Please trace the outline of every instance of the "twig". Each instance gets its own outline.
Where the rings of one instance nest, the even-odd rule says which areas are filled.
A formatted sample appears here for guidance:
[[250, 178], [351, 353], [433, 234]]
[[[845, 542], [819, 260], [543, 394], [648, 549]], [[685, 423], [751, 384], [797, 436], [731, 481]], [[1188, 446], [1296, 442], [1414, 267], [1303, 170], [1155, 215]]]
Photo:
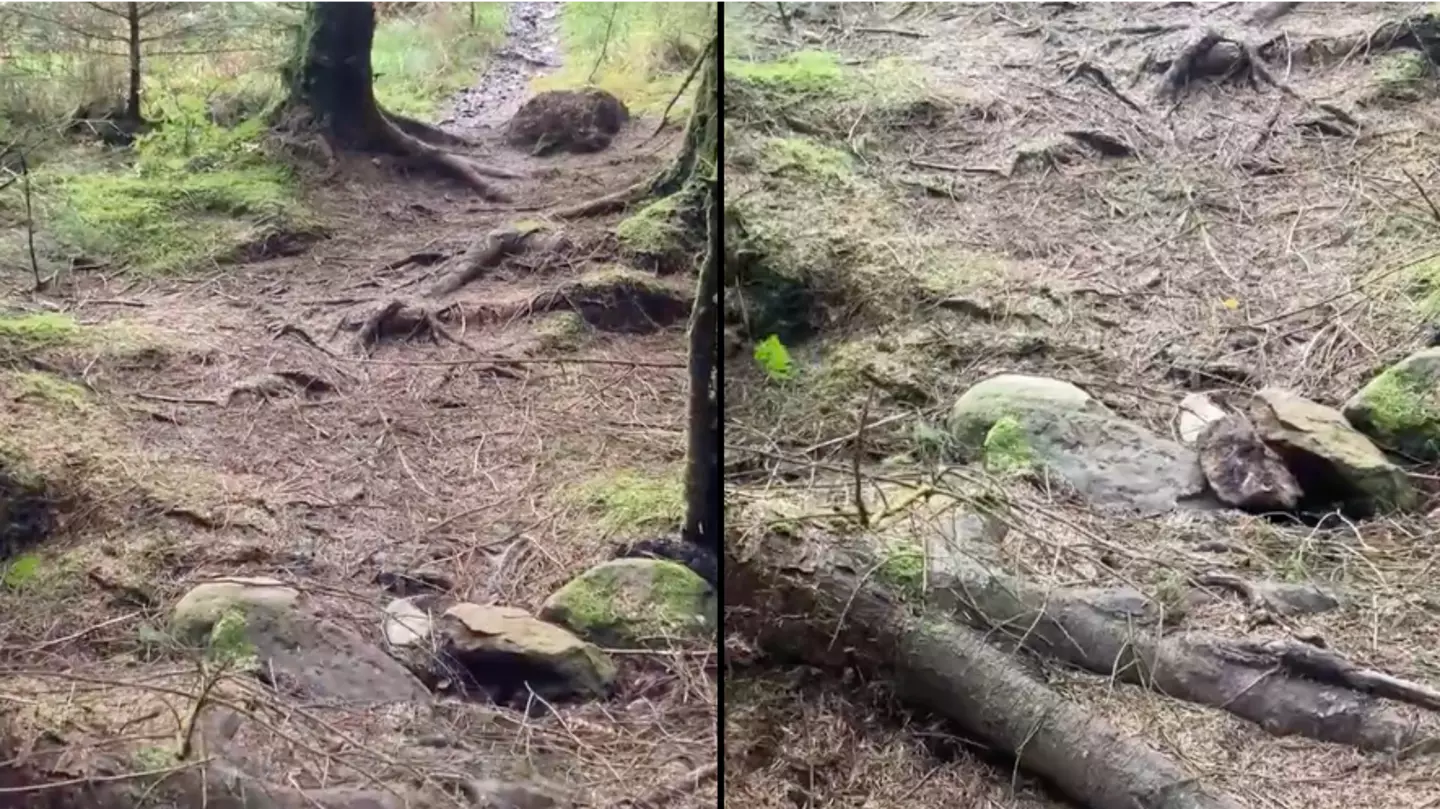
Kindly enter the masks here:
[[716, 776], [718, 772], [718, 763], [712, 762], [694, 769], [635, 802], [638, 807], [654, 807], [673, 806], [676, 798], [685, 793], [697, 789], [701, 783]]
[[911, 30], [885, 27], [866, 27], [852, 29], [857, 33], [888, 34], [917, 39], [922, 38], [928, 38], [928, 34]]
[[606, 58], [614, 21], [618, 10], [619, 2], [611, 3], [612, 6], [607, 25], [601, 50], [587, 79], [587, 84], [592, 84], [595, 76], [599, 68]]
[[45, 783], [15, 787], [0, 787], [0, 794], [19, 794], [71, 787], [92, 785], [98, 783], [110, 783], [171, 774], [183, 770], [205, 765], [216, 760], [212, 757], [156, 769], [111, 775], [81, 777]]
[[1402, 168], [1402, 172], [1416, 188], [1429, 207], [1434, 218], [1440, 224], [1440, 210], [1419, 181], [1407, 170]]
[[647, 143], [659, 134], [667, 123], [668, 114], [694, 78], [715, 46], [716, 38], [712, 36], [699, 57], [692, 66], [689, 72], [680, 86], [665, 107], [658, 125], [651, 134], [641, 145]]
[[869, 526], [869, 516], [866, 510], [863, 497], [863, 482], [861, 472], [861, 462], [864, 450], [864, 433], [874, 392], [873, 387], [869, 392], [863, 405], [857, 430], [852, 465], [854, 480], [854, 496], [859, 524], [862, 529]]
[[17, 151], [22, 174], [23, 190], [26, 218], [26, 231], [28, 252], [35, 281], [35, 289], [39, 291], [44, 285], [38, 264], [34, 241], [34, 222], [32, 206], [32, 194], [30, 176], [26, 159], [23, 151]]

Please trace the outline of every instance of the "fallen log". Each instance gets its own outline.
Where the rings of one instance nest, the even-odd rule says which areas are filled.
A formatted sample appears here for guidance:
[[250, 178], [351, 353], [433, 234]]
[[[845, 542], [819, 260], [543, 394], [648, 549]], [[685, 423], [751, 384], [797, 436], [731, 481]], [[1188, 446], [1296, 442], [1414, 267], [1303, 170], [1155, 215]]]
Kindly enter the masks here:
[[[1009, 575], [980, 560], [976, 548], [956, 548], [940, 535], [927, 542], [884, 540], [871, 535], [827, 536], [788, 540], [775, 537], [754, 545], [755, 554], [746, 567], [768, 588], [829, 587], [847, 571], [881, 571], [894, 567], [914, 576], [900, 602], [908, 609], [922, 609], [930, 620], [958, 624], [1049, 659], [1241, 717], [1278, 736], [1297, 735], [1372, 751], [1427, 751], [1440, 749], [1440, 722], [1432, 712], [1434, 690], [1363, 669], [1327, 651], [1324, 665], [1315, 664], [1321, 650], [1306, 654], [1294, 644], [1227, 638], [1165, 625], [1170, 617], [1154, 601], [1131, 589], [1042, 588]], [[802, 555], [810, 574], [797, 573], [797, 553]]]
[[753, 633], [764, 649], [799, 656], [817, 665], [859, 665], [875, 675], [892, 677], [901, 698], [953, 721], [970, 734], [1015, 757], [1020, 767], [1046, 780], [1075, 801], [1093, 809], [1239, 809], [1242, 805], [1229, 796], [1216, 793], [1142, 740], [1130, 737], [1029, 677], [1014, 657], [992, 646], [975, 630], [922, 614], [872, 579], [877, 567], [852, 555], [842, 559], [816, 543], [770, 533], [754, 544], [732, 548], [725, 568], [727, 601], [737, 605], [726, 615], [729, 630]]

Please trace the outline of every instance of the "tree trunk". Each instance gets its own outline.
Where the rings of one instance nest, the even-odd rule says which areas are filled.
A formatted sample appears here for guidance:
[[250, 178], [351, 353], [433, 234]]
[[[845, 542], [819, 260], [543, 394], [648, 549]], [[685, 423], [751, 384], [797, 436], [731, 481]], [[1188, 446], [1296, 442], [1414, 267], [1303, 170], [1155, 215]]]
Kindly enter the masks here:
[[718, 244], [722, 226], [719, 220], [721, 209], [717, 183], [711, 182], [707, 202], [709, 244], [701, 270], [689, 330], [689, 418], [686, 472], [686, 513], [683, 536], [686, 540], [719, 552], [720, 548], [721, 501], [719, 455], [719, 404], [717, 400], [718, 385], [715, 377], [718, 366], [718, 307], [721, 249]]
[[126, 15], [128, 27], [129, 82], [126, 107], [126, 119], [133, 123], [141, 122], [141, 16], [138, 2], [127, 2], [126, 7]]
[[1301, 735], [1370, 750], [1434, 750], [1440, 735], [1433, 711], [1437, 706], [1434, 691], [1357, 667], [1332, 652], [1295, 642], [1230, 640], [1162, 625], [1152, 602], [1128, 590], [1046, 590], [997, 572], [975, 555], [975, 548], [960, 550], [940, 536], [905, 547], [869, 535], [839, 536], [789, 521], [781, 534], [772, 521], [770, 530], [754, 532], [726, 549], [727, 630], [751, 632], [768, 651], [824, 666], [857, 665], [877, 678], [892, 678], [911, 703], [954, 720], [966, 730], [1016, 757], [1019, 763], [1091, 809], [1234, 806], [1224, 798], [1203, 797], [1172, 763], [1049, 691], [1020, 666], [1016, 648], [1174, 697], [1234, 713], [1277, 735]]
[[387, 150], [382, 116], [374, 97], [371, 52], [375, 28], [375, 11], [372, 3], [317, 2], [310, 5], [302, 33], [300, 61], [292, 75], [292, 98], [304, 103], [320, 126], [340, 147], [358, 150]]
[[292, 105], [305, 107], [318, 127], [340, 149], [389, 153], [413, 157], [447, 172], [493, 200], [508, 199], [483, 178], [484, 173], [512, 176], [491, 170], [437, 147], [435, 143], [453, 145], [456, 138], [419, 122], [406, 120], [404, 130], [380, 109], [374, 94], [371, 54], [375, 29], [375, 10], [372, 2], [319, 2], [310, 4], [300, 34], [295, 57], [286, 70]]

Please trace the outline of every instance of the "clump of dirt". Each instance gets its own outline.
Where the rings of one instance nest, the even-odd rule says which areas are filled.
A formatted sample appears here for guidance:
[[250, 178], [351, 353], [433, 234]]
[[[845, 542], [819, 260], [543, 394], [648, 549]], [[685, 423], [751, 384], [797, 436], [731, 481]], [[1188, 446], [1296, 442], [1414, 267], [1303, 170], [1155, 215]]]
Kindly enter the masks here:
[[590, 88], [582, 90], [555, 90], [539, 94], [527, 101], [506, 126], [506, 141], [513, 146], [528, 148], [533, 156], [542, 156], [561, 150], [579, 153], [597, 152], [607, 148], [615, 136], [630, 119], [629, 111], [619, 99], [604, 90]]

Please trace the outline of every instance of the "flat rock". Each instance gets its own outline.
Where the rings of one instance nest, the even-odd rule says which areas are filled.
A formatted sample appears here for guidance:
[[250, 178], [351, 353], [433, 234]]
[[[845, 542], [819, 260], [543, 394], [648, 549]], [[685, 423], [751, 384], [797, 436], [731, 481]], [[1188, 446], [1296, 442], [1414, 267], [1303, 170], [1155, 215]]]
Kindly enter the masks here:
[[463, 603], [452, 606], [444, 613], [437, 625], [445, 654], [464, 668], [469, 677], [467, 685], [486, 691], [499, 702], [508, 702], [524, 693], [527, 686], [546, 699], [580, 697], [599, 698], [608, 694], [617, 672], [614, 662], [599, 649], [564, 628], [541, 620], [522, 609], [506, 606], [490, 606]]
[[677, 641], [713, 640], [716, 631], [718, 606], [715, 591], [699, 574], [684, 566], [668, 560], [641, 558], [622, 558], [599, 564], [565, 585], [546, 600], [539, 614], [543, 619], [568, 627], [582, 637], [608, 648], [635, 649], [669, 645]]
[[189, 643], [206, 643], [217, 622], [228, 613], [237, 612], [243, 617], [243, 635], [256, 657], [255, 673], [279, 691], [318, 700], [364, 703], [429, 700], [429, 692], [404, 666], [354, 631], [305, 611], [297, 590], [269, 578], [234, 579], [197, 585], [176, 604], [171, 627], [177, 637]]
[[1244, 510], [1258, 513], [1293, 510], [1303, 496], [1300, 486], [1280, 455], [1264, 443], [1248, 420], [1241, 416], [1232, 415], [1211, 423], [1203, 430], [1197, 442], [1202, 470], [1215, 495], [1223, 502]]
[[1358, 429], [1382, 445], [1417, 460], [1429, 462], [1440, 460], [1440, 347], [1430, 347], [1412, 354], [1378, 375], [1347, 401], [1343, 409], [1344, 416]]
[[1257, 393], [1252, 403], [1252, 419], [1261, 438], [1279, 452], [1293, 473], [1307, 497], [1341, 505], [1361, 515], [1413, 508], [1419, 499], [1404, 471], [1386, 458], [1379, 448], [1351, 425], [1339, 411], [1305, 399], [1283, 389], [1265, 388]]
[[[1015, 467], [1012, 456], [1027, 455], [1039, 467], [1065, 481], [1095, 507], [1158, 512], [1169, 511], [1204, 493], [1205, 487], [1196, 452], [1121, 418], [1073, 384], [1048, 378], [1006, 374], [984, 380], [968, 389], [953, 406], [947, 425], [964, 455], [985, 458], [987, 466]], [[1003, 444], [1007, 457], [1004, 464], [992, 464], [990, 456]], [[999, 425], [1006, 428], [1006, 440], [999, 443], [991, 433]], [[1017, 435], [1023, 438], [1023, 453], [1017, 445]]]

